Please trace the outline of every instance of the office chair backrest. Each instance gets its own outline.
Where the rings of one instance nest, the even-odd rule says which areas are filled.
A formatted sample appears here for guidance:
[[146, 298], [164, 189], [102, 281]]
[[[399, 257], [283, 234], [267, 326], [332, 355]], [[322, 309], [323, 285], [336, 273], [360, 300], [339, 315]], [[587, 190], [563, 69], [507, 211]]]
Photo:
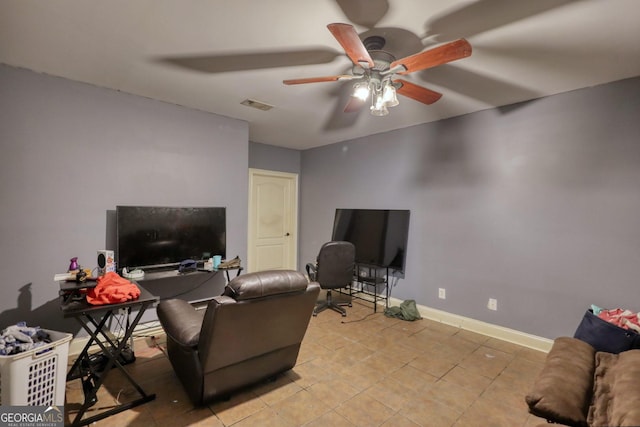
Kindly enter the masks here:
[[338, 288], [344, 287], [352, 282], [355, 265], [355, 247], [352, 243], [344, 241], [334, 241], [323, 244], [317, 258], [317, 267], [315, 279], [323, 289]]

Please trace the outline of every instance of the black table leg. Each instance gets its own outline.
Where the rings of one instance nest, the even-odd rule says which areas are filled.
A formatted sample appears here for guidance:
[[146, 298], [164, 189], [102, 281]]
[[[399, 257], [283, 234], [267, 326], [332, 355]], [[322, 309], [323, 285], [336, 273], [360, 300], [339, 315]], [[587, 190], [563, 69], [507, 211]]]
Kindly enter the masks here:
[[[147, 394], [118, 360], [144, 312], [145, 306], [138, 311], [133, 323], [129, 324], [119, 344], [115, 343], [104, 330], [107, 320], [113, 316], [113, 310], [107, 310], [99, 321], [86, 312], [83, 317], [75, 317], [81, 325], [89, 334], [90, 338], [83, 350], [72, 366], [67, 376], [67, 381], [83, 377], [82, 364], [84, 359], [89, 371], [87, 375], [92, 376], [96, 381], [86, 381], [89, 385], [85, 391], [85, 401], [72, 422], [71, 426], [84, 426], [137, 406], [155, 399], [155, 394]], [[126, 403], [88, 418], [82, 419], [87, 410], [95, 404], [97, 392], [104, 382], [108, 374], [114, 367], [121, 371], [133, 387], [137, 390], [141, 397], [131, 402]], [[102, 372], [93, 372], [90, 365], [88, 350], [93, 343], [97, 343], [108, 360]], [[99, 339], [99, 335], [104, 338], [106, 344]]]

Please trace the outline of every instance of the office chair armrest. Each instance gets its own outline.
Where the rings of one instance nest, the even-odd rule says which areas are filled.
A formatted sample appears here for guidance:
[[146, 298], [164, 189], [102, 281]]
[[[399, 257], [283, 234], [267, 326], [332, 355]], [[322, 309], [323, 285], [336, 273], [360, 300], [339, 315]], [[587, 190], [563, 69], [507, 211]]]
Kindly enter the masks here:
[[317, 265], [314, 263], [307, 263], [306, 266], [307, 275], [308, 275], [310, 281], [315, 281], [317, 269]]
[[203, 313], [197, 311], [186, 301], [178, 299], [172, 299], [159, 302], [157, 309], [157, 314], [159, 319], [166, 334], [179, 344], [186, 347], [195, 347], [198, 345], [203, 318]]

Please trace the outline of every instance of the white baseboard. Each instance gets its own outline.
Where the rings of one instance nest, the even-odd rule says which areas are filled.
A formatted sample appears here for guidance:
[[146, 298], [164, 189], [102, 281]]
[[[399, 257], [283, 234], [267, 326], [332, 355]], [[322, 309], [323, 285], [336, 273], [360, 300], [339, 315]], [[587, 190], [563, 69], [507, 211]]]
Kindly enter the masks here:
[[[553, 343], [553, 340], [529, 334], [512, 329], [488, 323], [436, 309], [420, 305], [416, 306], [422, 317], [473, 332], [543, 352], [549, 352]], [[398, 305], [404, 301], [394, 298], [390, 298], [389, 305]]]

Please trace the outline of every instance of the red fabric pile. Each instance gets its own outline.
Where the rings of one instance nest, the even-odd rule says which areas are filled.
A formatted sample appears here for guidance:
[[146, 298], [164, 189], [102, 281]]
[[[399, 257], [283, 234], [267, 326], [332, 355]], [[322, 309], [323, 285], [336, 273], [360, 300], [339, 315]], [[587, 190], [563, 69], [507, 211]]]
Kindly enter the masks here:
[[630, 329], [640, 333], [640, 313], [635, 313], [628, 310], [624, 310], [620, 308], [616, 309], [609, 310], [603, 309], [597, 316], [624, 329]]
[[116, 272], [109, 272], [97, 279], [97, 286], [89, 290], [86, 297], [88, 303], [94, 305], [99, 305], [119, 303], [125, 302], [130, 300], [137, 299], [140, 295], [140, 289], [133, 283], [121, 277]]

